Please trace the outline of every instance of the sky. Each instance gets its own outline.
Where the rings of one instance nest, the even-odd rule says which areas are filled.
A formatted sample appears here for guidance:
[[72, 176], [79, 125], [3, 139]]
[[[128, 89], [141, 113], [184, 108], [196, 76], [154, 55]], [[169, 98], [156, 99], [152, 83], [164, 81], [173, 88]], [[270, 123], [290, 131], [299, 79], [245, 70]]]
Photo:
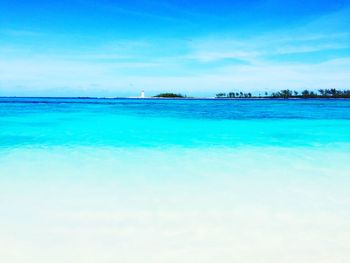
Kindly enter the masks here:
[[146, 96], [162, 92], [173, 92], [186, 94], [190, 96], [212, 96], [219, 92], [240, 91], [249, 91], [254, 93], [267, 92], [283, 89], [314, 89], [327, 88], [350, 89], [350, 0], [311, 0], [307, 1], [287, 0], [255, 0], [251, 1], [205, 0], [118, 0], [62, 0], [58, 1], [32, 0], [0, 0], [0, 96], [138, 96], [141, 90], [145, 90]]

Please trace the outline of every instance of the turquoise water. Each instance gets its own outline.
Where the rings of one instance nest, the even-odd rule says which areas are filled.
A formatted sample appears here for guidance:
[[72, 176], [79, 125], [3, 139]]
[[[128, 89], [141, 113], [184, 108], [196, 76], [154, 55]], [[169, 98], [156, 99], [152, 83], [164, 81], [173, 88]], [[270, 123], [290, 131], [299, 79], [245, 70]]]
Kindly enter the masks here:
[[0, 253], [6, 262], [213, 262], [350, 262], [350, 118], [350, 100], [172, 100], [108, 99], [0, 98]]
[[102, 147], [159, 147], [163, 148], [172, 147], [184, 147], [188, 148], [207, 147], [267, 146], [280, 147], [304, 147], [348, 144], [350, 140], [350, 102], [346, 100], [234, 100], [138, 100], [126, 99], [122, 100], [94, 99], [0, 99], [0, 121], [1, 129], [0, 133], [1, 149], [19, 147], [91, 146]]

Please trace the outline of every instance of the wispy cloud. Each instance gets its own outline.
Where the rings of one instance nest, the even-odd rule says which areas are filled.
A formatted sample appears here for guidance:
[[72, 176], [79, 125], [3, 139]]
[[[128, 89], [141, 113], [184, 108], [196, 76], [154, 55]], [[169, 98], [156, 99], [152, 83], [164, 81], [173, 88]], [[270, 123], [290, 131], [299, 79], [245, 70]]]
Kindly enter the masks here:
[[[40, 89], [52, 92], [63, 87], [70, 87], [67, 91], [99, 92], [96, 87], [102, 92], [118, 93], [126, 91], [136, 94], [140, 89], [152, 91], [170, 90], [195, 94], [212, 94], [218, 91], [241, 90], [263, 91], [283, 88], [298, 89], [307, 88], [311, 89], [326, 88], [350, 88], [350, 51], [346, 52], [350, 47], [350, 30], [343, 25], [350, 21], [349, 10], [344, 10], [311, 20], [306, 24], [244, 37], [234, 37], [233, 33], [221, 33], [204, 35], [190, 39], [135, 38], [131, 39], [110, 39], [102, 43], [88, 45], [83, 48], [62, 49], [58, 46], [51, 50], [37, 50], [30, 46], [0, 46], [0, 92], [11, 93], [11, 89], [18, 91]], [[5, 30], [0, 33], [15, 36], [37, 36], [37, 32], [17, 30]], [[306, 54], [317, 53], [318, 61], [308, 60]], [[297, 60], [281, 59], [286, 55], [293, 57], [299, 55]], [[324, 56], [327, 52], [333, 52], [333, 57]], [[338, 56], [335, 51], [342, 51]], [[123, 12], [130, 11], [117, 9]]]
[[233, 58], [243, 60], [249, 62], [253, 62], [271, 56], [289, 54], [306, 53], [324, 51], [329, 50], [346, 49], [350, 48], [350, 34], [345, 33], [339, 34], [335, 33], [321, 36], [306, 38], [301, 37], [299, 38], [289, 39], [279, 35], [262, 36], [245, 39], [230, 39], [232, 40], [218, 38], [199, 40], [195, 41], [191, 48], [192, 49], [192, 53], [190, 57], [195, 58], [201, 61], [210, 61]]
[[4, 34], [9, 36], [20, 37], [30, 37], [41, 36], [42, 34], [41, 32], [37, 31], [21, 29], [2, 29], [4, 30], [0, 30], [0, 34]]
[[[124, 65], [119, 63], [99, 64], [87, 62], [75, 62], [62, 60], [50, 61], [26, 61], [22, 60], [0, 63], [0, 70], [3, 74], [0, 84], [0, 91], [25, 84], [28, 90], [39, 89], [54, 93], [59, 87], [70, 87], [70, 91], [76, 94], [80, 91], [96, 95], [100, 92], [107, 92], [111, 94], [120, 94], [127, 91], [130, 95], [137, 94], [141, 88], [149, 92], [154, 92], [163, 90], [178, 91], [190, 94], [206, 94], [210, 95], [218, 91], [240, 90], [261, 91], [287, 88], [299, 90], [305, 88], [311, 89], [326, 88], [349, 88], [350, 78], [350, 59], [338, 59], [311, 65], [306, 65], [302, 63], [287, 64], [263, 62], [257, 65], [245, 65], [227, 66], [208, 71], [193, 71], [189, 74], [170, 74], [162, 72], [163, 68], [169, 67], [169, 64], [146, 64], [132, 63]], [[144, 70], [152, 69], [153, 74], [143, 74]], [[101, 91], [95, 91], [96, 86]]]
[[350, 8], [339, 11], [316, 18], [306, 24], [290, 27], [286, 29], [269, 32], [258, 35], [249, 36], [245, 38], [230, 37], [228, 33], [206, 37], [201, 39], [196, 39], [192, 42], [191, 49], [191, 57], [205, 62], [225, 59], [239, 59], [248, 62], [257, 62], [262, 59], [266, 60], [270, 56], [290, 54], [318, 52], [322, 51], [333, 50], [346, 49], [350, 48], [350, 31], [347, 25], [350, 25]]

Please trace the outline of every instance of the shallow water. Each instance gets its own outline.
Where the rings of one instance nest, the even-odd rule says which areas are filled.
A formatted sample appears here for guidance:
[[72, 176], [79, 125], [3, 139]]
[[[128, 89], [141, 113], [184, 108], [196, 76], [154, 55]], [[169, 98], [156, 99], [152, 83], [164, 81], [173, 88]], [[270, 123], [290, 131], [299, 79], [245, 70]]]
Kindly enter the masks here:
[[350, 118], [350, 100], [177, 100], [99, 99], [1, 98], [0, 103], [0, 256], [7, 262], [274, 262], [350, 262]]

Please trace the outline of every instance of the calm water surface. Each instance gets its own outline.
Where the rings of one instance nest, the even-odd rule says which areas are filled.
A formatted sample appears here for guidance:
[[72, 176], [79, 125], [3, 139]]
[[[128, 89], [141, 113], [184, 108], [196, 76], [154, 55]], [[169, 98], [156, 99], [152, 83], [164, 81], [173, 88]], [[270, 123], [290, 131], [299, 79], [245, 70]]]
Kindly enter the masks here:
[[4, 262], [250, 262], [350, 262], [350, 100], [166, 100], [112, 99], [0, 98], [0, 254]]
[[279, 147], [312, 146], [349, 144], [350, 138], [350, 100], [344, 100], [164, 100], [153, 100], [121, 99], [117, 100], [101, 99], [8, 99], [2, 98], [0, 102], [0, 148], [29, 147], [79, 146], [138, 147], [185, 147], [189, 148], [204, 147], [268, 146]]

